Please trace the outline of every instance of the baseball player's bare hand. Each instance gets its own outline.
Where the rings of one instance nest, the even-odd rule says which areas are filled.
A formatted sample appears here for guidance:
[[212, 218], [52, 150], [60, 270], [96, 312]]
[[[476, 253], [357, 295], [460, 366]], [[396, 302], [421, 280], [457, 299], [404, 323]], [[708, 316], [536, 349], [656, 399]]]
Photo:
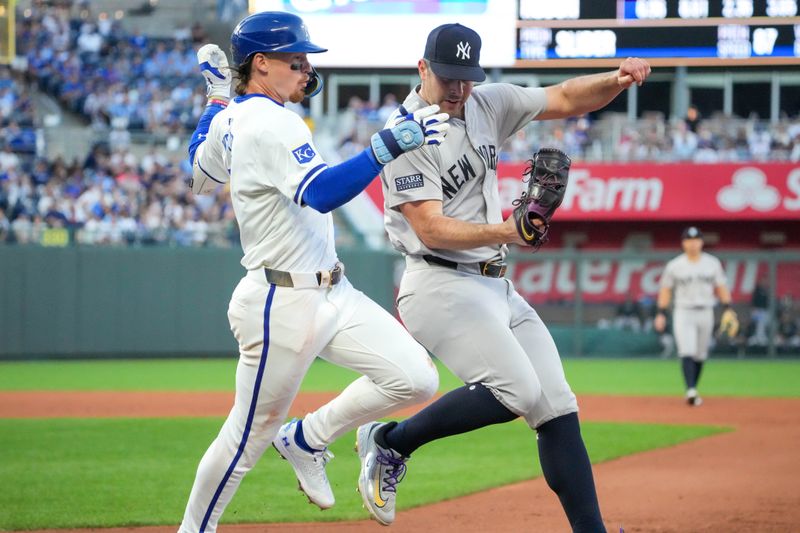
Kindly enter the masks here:
[[662, 313], [660, 313], [655, 316], [653, 326], [658, 333], [662, 333], [665, 329], [666, 325], [666, 316]]
[[629, 57], [623, 61], [618, 70], [617, 75], [617, 79], [618, 83], [622, 88], [626, 89], [635, 83], [640, 87], [651, 73], [651, 68], [649, 64], [646, 60], [639, 58], [633, 58]]
[[[516, 223], [513, 214], [501, 224], [504, 236], [503, 244], [516, 244], [522, 246], [528, 246], [528, 244], [522, 239], [516, 227]], [[540, 227], [545, 223], [537, 218], [532, 222], [536, 227]]]

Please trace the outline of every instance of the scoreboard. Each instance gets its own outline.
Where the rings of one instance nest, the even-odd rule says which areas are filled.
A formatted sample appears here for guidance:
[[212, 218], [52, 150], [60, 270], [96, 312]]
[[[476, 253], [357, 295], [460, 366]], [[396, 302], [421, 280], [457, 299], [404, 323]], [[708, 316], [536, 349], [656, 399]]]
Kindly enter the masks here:
[[617, 67], [621, 59], [631, 56], [645, 57], [653, 66], [800, 65], [800, 0], [342, 0], [250, 0], [250, 11], [277, 10], [295, 13], [303, 18], [315, 42], [327, 47], [329, 51], [314, 58], [316, 66], [339, 68], [413, 68], [422, 54], [428, 33], [440, 24], [458, 22], [474, 29], [482, 36], [481, 65], [488, 68]]
[[797, 0], [518, 0], [516, 67], [618, 66], [620, 59], [631, 56], [645, 57], [654, 66], [800, 65], [800, 14]]

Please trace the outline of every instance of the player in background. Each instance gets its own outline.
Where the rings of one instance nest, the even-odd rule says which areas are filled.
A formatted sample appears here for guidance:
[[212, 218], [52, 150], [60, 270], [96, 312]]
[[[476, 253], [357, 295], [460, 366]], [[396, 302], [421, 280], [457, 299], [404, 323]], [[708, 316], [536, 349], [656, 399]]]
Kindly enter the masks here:
[[683, 253], [667, 263], [661, 278], [657, 302], [658, 311], [654, 321], [654, 329], [662, 333], [666, 326], [667, 313], [674, 294], [673, 331], [685, 383], [687, 403], [691, 406], [700, 406], [703, 400], [698, 394], [697, 389], [703, 365], [707, 358], [714, 328], [714, 307], [717, 297], [724, 309], [730, 309], [731, 295], [727, 285], [727, 280], [719, 259], [703, 251], [703, 236], [698, 228], [692, 226], [683, 230], [681, 242]]
[[556, 346], [544, 322], [505, 277], [507, 243], [523, 244], [512, 216], [503, 222], [497, 180], [497, 156], [502, 144], [532, 120], [556, 119], [583, 114], [603, 107], [633, 83], [642, 84], [651, 72], [647, 62], [633, 57], [622, 61], [617, 71], [574, 78], [548, 88], [526, 88], [496, 82], [474, 87], [486, 77], [479, 63], [481, 40], [475, 31], [458, 24], [445, 24], [429, 33], [423, 58], [417, 63], [421, 82], [404, 100], [406, 109], [437, 104], [452, 117], [446, 142], [402, 156], [385, 167], [381, 175], [385, 202], [385, 224], [392, 245], [405, 255], [406, 265], [397, 300], [400, 315], [411, 334], [465, 383], [405, 421], [367, 424], [358, 429], [357, 446], [362, 463], [359, 486], [365, 506], [379, 523], [387, 525], [394, 522], [397, 486], [406, 469], [406, 459], [427, 442], [522, 417], [537, 434], [539, 456], [546, 481], [558, 496], [574, 532], [605, 531], [597, 499], [590, 461], [580, 433], [577, 401], [566, 380]]
[[[351, 200], [375, 177], [384, 165], [401, 154], [444, 139], [448, 117], [433, 106], [401, 115], [390, 127], [375, 134], [368, 149], [341, 164], [329, 167], [317, 152], [307, 125], [283, 104], [300, 101], [319, 92], [321, 80], [306, 55], [327, 51], [312, 43], [301, 18], [284, 12], [263, 12], [247, 17], [236, 26], [231, 38], [236, 77], [235, 98], [228, 104], [232, 78], [225, 54], [215, 45], [206, 45], [197, 52], [201, 70], [208, 83], [209, 104], [188, 147], [193, 165], [193, 192], [211, 191], [218, 183], [230, 182], [231, 199], [240, 231], [246, 273], [234, 291], [228, 309], [229, 324], [240, 348], [234, 405], [221, 430], [201, 459], [180, 530], [185, 533], [212, 532], [240, 483], [271, 442], [292, 465], [301, 487], [311, 502], [325, 510], [335, 501], [324, 467], [331, 456], [326, 447], [341, 434], [400, 408], [429, 399], [438, 387], [438, 374], [426, 352], [390, 314], [349, 284], [335, 250], [331, 210]], [[330, 402], [309, 415], [281, 426], [311, 362], [318, 356], [363, 374]]]

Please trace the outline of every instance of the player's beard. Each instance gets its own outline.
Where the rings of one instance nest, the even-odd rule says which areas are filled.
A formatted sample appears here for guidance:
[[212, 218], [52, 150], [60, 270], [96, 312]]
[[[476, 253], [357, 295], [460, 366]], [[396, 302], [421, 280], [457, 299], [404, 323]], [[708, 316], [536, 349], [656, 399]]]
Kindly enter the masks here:
[[297, 88], [293, 93], [289, 95], [289, 101], [294, 104], [298, 104], [303, 101], [306, 96], [306, 84], [304, 83]]
[[305, 92], [304, 87], [302, 87], [290, 94], [289, 99], [290, 102], [294, 103], [298, 103], [302, 102], [305, 97]]
[[446, 100], [442, 100], [439, 104], [442, 112], [448, 113], [452, 117], [459, 118], [463, 118], [464, 103], [460, 100], [456, 103], [451, 102]]

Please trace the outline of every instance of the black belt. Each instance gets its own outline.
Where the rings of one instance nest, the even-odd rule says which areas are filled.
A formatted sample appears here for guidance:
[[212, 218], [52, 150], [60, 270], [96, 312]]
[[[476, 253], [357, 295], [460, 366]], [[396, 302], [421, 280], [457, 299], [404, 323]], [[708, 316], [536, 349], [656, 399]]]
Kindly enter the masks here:
[[[507, 263], [500, 261], [490, 261], [486, 262], [472, 263], [477, 266], [480, 274], [485, 277], [500, 278], [505, 275], [507, 268]], [[423, 259], [428, 263], [442, 266], [453, 269], [458, 269], [459, 263], [431, 255], [423, 255]]]
[[330, 287], [336, 285], [342, 280], [344, 272], [344, 265], [338, 262], [333, 269], [329, 271], [319, 271], [313, 274], [293, 274], [290, 272], [271, 269], [265, 267], [264, 271], [267, 282], [282, 287], [306, 288], [321, 287]]

